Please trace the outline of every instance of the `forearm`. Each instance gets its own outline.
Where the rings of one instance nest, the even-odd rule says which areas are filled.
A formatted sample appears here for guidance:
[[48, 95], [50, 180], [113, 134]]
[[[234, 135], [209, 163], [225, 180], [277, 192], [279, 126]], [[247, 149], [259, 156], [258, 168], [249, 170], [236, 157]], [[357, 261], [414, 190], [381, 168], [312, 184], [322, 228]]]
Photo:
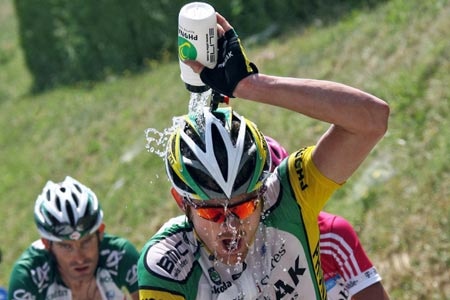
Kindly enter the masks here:
[[386, 131], [389, 109], [386, 103], [374, 96], [354, 88], [341, 84], [328, 81], [271, 76], [262, 74], [255, 74], [244, 79], [239, 83], [234, 92], [234, 96], [241, 98], [286, 108], [290, 110], [295, 111], [313, 118], [336, 125], [353, 134], [376, 134], [381, 136]]

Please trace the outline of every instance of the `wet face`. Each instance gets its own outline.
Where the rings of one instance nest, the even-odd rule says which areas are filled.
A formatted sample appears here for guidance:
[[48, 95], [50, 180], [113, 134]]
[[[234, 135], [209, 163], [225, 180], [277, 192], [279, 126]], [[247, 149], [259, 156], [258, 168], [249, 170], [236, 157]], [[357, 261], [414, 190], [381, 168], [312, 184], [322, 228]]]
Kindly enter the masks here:
[[52, 242], [50, 250], [54, 255], [58, 265], [58, 269], [62, 277], [67, 284], [73, 281], [88, 280], [93, 277], [99, 260], [99, 236], [97, 233], [93, 233], [75, 241], [70, 240], [59, 242]]
[[191, 206], [189, 210], [189, 214], [197, 234], [204, 244], [215, 258], [224, 263], [230, 265], [234, 265], [245, 260], [245, 258], [253, 241], [259, 224], [262, 207], [262, 201], [256, 193], [243, 195], [230, 199], [226, 205], [223, 200], [208, 200], [208, 207], [203, 206], [195, 208]]

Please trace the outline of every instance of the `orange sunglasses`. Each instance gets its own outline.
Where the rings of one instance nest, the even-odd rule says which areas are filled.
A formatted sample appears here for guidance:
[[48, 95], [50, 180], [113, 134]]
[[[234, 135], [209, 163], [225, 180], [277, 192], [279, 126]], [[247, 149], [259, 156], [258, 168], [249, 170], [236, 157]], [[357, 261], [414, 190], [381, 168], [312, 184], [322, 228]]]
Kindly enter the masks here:
[[193, 208], [201, 218], [217, 223], [223, 223], [229, 214], [232, 214], [242, 220], [250, 216], [256, 209], [258, 205], [259, 201], [258, 195], [239, 203], [226, 207], [193, 207]]

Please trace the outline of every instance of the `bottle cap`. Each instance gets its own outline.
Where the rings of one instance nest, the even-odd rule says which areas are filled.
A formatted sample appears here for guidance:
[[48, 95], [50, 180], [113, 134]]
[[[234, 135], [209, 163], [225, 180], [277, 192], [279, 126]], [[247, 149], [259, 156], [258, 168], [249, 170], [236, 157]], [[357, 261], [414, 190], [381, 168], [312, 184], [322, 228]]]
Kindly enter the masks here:
[[185, 86], [187, 90], [193, 93], [201, 93], [205, 92], [210, 89], [207, 85], [199, 86], [191, 85], [187, 83], [185, 83]]

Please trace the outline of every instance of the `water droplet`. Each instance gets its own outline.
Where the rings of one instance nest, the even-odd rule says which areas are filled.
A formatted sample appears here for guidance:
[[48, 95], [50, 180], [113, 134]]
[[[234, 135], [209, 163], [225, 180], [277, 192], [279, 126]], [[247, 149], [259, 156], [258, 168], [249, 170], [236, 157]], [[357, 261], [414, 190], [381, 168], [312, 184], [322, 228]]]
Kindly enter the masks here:
[[[178, 128], [184, 126], [184, 122], [183, 118], [179, 116], [175, 116], [172, 120], [172, 126], [168, 128], [165, 128], [162, 132], [154, 128], [147, 128], [145, 131], [146, 140], [147, 140], [146, 148], [148, 152], [156, 154], [162, 158], [166, 156], [166, 151], [167, 143], [171, 134]], [[211, 90], [201, 93], [191, 93], [188, 108], [188, 115], [192, 116], [195, 119], [200, 132], [203, 132], [202, 128], [204, 128], [204, 116], [203, 109], [207, 104], [208, 100], [211, 95]]]
[[154, 128], [147, 128], [145, 131], [146, 140], [147, 140], [146, 148], [148, 152], [157, 154], [161, 157], [165, 157], [165, 149], [166, 143], [164, 143], [165, 139], [165, 134], [168, 134], [166, 129], [164, 132], [160, 132]]

